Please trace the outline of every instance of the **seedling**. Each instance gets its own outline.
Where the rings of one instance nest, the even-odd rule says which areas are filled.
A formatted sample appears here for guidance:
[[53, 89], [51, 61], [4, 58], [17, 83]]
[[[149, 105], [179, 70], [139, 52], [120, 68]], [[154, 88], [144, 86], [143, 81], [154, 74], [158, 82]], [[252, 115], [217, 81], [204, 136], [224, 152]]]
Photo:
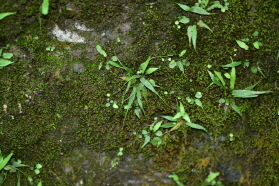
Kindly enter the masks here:
[[43, 2], [40, 9], [41, 9], [41, 13], [44, 15], [47, 15], [49, 10], [49, 0], [43, 0]]
[[[231, 59], [232, 63], [225, 65], [221, 66], [224, 68], [231, 68], [231, 73], [226, 73], [225, 76], [226, 77], [229, 79], [230, 79], [230, 90], [232, 91], [231, 94], [233, 97], [244, 98], [249, 98], [256, 97], [260, 94], [269, 93], [273, 91], [252, 91], [252, 90], [259, 82], [253, 85], [248, 87], [243, 90], [234, 90], [236, 78], [236, 71], [235, 67], [241, 64], [241, 62], [234, 62], [232, 58]], [[226, 83], [220, 72], [214, 71], [215, 75], [209, 71], [208, 72], [212, 81], [211, 85], [214, 84], [218, 85], [220, 87], [225, 90], [227, 89], [229, 89], [226, 87]], [[230, 102], [228, 98], [226, 102], [241, 116], [242, 116], [242, 114], [239, 108], [232, 99]], [[226, 91], [225, 91], [225, 95], [226, 95]]]
[[168, 176], [168, 177], [173, 179], [176, 183], [178, 186], [184, 186], [184, 185], [181, 181], [180, 183], [179, 176], [177, 174], [173, 173], [171, 173], [173, 174]]
[[223, 186], [223, 184], [219, 181], [217, 181], [215, 180], [217, 176], [219, 176], [220, 173], [219, 172], [215, 172], [214, 174], [214, 172], [210, 172], [210, 173], [207, 178], [206, 178], [204, 182], [201, 183], [202, 186], [207, 186], [211, 185], [212, 186], [212, 185], [217, 186]]
[[118, 157], [116, 159], [112, 160], [111, 164], [111, 168], [113, 168], [117, 165], [118, 165], [120, 158], [120, 156], [123, 156], [123, 152], [124, 148], [120, 147], [118, 152], [117, 155]]
[[197, 99], [189, 98], [191, 97], [186, 97], [186, 101], [187, 99], [188, 103], [193, 104], [195, 103], [196, 105], [203, 108], [202, 103], [200, 100], [201, 96], [202, 98], [202, 93], [200, 92], [196, 92], [195, 97]]
[[[127, 67], [115, 56], [114, 57], [113, 55], [112, 60], [108, 61], [109, 64], [115, 67], [123, 69], [127, 72], [127, 76], [121, 78], [125, 81], [126, 81], [127, 85], [125, 92], [124, 92], [122, 100], [122, 104], [127, 100], [128, 100], [128, 104], [124, 107], [126, 110], [125, 117], [125, 119], [128, 112], [131, 108], [133, 103], [136, 102], [136, 103], [142, 112], [144, 113], [143, 103], [141, 98], [144, 97], [146, 100], [147, 98], [146, 96], [148, 91], [149, 90], [155, 94], [165, 103], [165, 102], [155, 89], [155, 87], [159, 87], [160, 86], [156, 85], [154, 80], [152, 79], [147, 79], [146, 76], [147, 75], [151, 74], [157, 70], [159, 69], [157, 68], [147, 68], [149, 64], [150, 61], [156, 57], [149, 57], [145, 62], [140, 65], [137, 72], [136, 73], [131, 69]], [[131, 87], [133, 89], [132, 90], [130, 94], [126, 99], [125, 96]], [[139, 109], [135, 110], [136, 115], [139, 117]]]
[[[219, 1], [214, 1], [212, 5], [206, 10], [205, 9], [207, 6], [209, 2], [209, 0], [199, 0], [194, 6], [190, 7], [189, 6], [177, 3], [184, 11], [189, 12], [190, 12], [202, 15], [211, 15], [212, 13], [207, 12], [209, 11], [216, 8], [220, 8], [222, 12], [224, 12], [229, 9], [228, 8], [229, 3], [227, 3], [227, 0], [224, 0], [226, 5], [222, 6]], [[191, 42], [197, 53], [196, 46], [197, 34], [197, 30], [196, 25], [189, 25], [187, 29], [187, 34], [189, 39], [189, 43], [191, 46]], [[179, 24], [181, 23], [186, 24], [190, 22], [190, 19], [185, 16], [180, 16], [176, 22], [175, 20], [175, 24], [178, 29], [182, 28], [181, 27]], [[201, 19], [197, 24], [198, 26], [203, 27], [213, 32], [207, 24], [205, 24]]]
[[[170, 61], [169, 66], [170, 68], [174, 68], [174, 67], [178, 66], [178, 67], [180, 70], [181, 71], [184, 73], [184, 66], [189, 66], [190, 64], [191, 63], [186, 60], [187, 59], [175, 61], [174, 59], [169, 58]], [[184, 50], [180, 52], [179, 57], [182, 57], [186, 52], [186, 50]], [[164, 59], [163, 57], [162, 61]]]
[[9, 60], [13, 57], [13, 54], [11, 53], [3, 53], [3, 49], [8, 49], [9, 47], [9, 45], [5, 45], [7, 46], [5, 47], [0, 48], [0, 69], [4, 68], [3, 67], [13, 63], [12, 61]]
[[[191, 127], [192, 128], [202, 130], [206, 132], [208, 132], [205, 128], [198, 124], [192, 123], [189, 116], [185, 111], [185, 109], [182, 103], [180, 102], [179, 106], [177, 110], [177, 113], [173, 116], [161, 116], [164, 118], [170, 121], [171, 121], [171, 123], [167, 125], [174, 126], [166, 133], [168, 133], [177, 129], [183, 124], [187, 124], [186, 125]], [[161, 126], [164, 127], [166, 126]]]
[[[6, 157], [4, 157], [1, 153], [1, 149], [0, 151], [0, 185], [2, 185], [5, 180], [6, 176], [7, 176], [7, 172], [13, 173], [14, 172], [18, 172], [18, 181], [17, 185], [20, 185], [20, 173], [21, 173], [26, 176], [29, 181], [29, 182], [32, 186], [35, 183], [37, 183], [37, 186], [42, 186], [42, 182], [39, 180], [37, 180], [33, 181], [33, 179], [21, 170], [18, 168], [23, 167], [29, 167], [28, 165], [22, 164], [21, 160], [15, 160], [13, 157], [11, 160], [13, 153], [11, 153]], [[33, 167], [30, 167], [30, 170], [32, 170], [36, 173], [34, 174], [39, 174], [42, 167], [42, 165], [37, 163], [35, 171]]]
[[[243, 38], [245, 39], [237, 40], [236, 41], [239, 46], [240, 47], [246, 50], [250, 49], [249, 48], [249, 46], [244, 42], [248, 42], [251, 40], [248, 38]], [[264, 45], [260, 42], [258, 41], [254, 41], [256, 42], [253, 42], [253, 46], [257, 49], [258, 49], [262, 46]], [[252, 35], [254, 36], [252, 37], [257, 37], [258, 35], [258, 31], [255, 31]]]

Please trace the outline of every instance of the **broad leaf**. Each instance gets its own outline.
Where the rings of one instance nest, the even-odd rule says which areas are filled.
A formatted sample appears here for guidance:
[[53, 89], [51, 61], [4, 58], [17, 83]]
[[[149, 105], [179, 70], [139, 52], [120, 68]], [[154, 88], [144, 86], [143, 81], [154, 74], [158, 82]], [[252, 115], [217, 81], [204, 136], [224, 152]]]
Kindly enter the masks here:
[[242, 48], [246, 50], [250, 49], [248, 48], [250, 47], [243, 42], [239, 40], [236, 40], [237, 44]]
[[158, 137], [154, 137], [151, 141], [152, 144], [157, 147], [162, 143], [162, 140]]
[[160, 128], [163, 121], [161, 121], [157, 123], [153, 128], [153, 132], [155, 132]]
[[190, 10], [190, 7], [189, 6], [177, 3], [183, 10], [188, 11]]
[[195, 101], [196, 105], [197, 105], [203, 108], [202, 102], [198, 99], [195, 99]]
[[5, 59], [8, 59], [12, 58], [13, 54], [11, 53], [3, 53], [2, 57]]
[[183, 64], [179, 61], [176, 63], [180, 70], [181, 71], [184, 73], [184, 69]]
[[9, 60], [4, 59], [0, 58], [0, 67], [3, 67], [13, 63], [14, 62], [12, 62]]
[[145, 73], [147, 75], [152, 73], [158, 69], [160, 68], [148, 68]]
[[208, 132], [205, 128], [198, 124], [188, 122], [184, 123], [192, 128], [196, 129], [203, 130], [206, 132]]

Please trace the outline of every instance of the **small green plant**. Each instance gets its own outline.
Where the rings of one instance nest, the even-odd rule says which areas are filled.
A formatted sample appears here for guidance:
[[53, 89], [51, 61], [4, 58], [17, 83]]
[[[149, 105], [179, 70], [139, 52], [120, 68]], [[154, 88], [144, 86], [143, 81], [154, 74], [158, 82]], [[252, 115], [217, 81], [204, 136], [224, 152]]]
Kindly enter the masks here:
[[214, 174], [214, 172], [210, 172], [210, 173], [206, 179], [205, 178], [204, 182], [201, 183], [201, 186], [210, 186], [208, 185], [213, 186], [223, 186], [223, 184], [219, 181], [217, 181], [215, 180], [217, 176], [219, 176], [220, 173], [219, 172], [215, 172]]
[[[237, 40], [236, 41], [239, 47], [245, 49], [245, 50], [249, 50], [249, 46], [244, 42], [248, 42], [251, 40], [248, 38], [243, 38], [245, 39]], [[262, 43], [258, 41], [254, 41], [253, 44], [254, 48], [258, 49], [262, 46], [264, 45]], [[252, 39], [253, 38], [257, 37], [259, 33], [257, 32], [259, 31], [255, 31], [252, 35], [253, 35]]]
[[174, 173], [172, 173], [172, 174], [168, 176], [168, 177], [173, 179], [176, 183], [178, 186], [183, 186], [185, 185], [181, 182], [180, 182], [179, 178], [180, 179], [178, 175]]
[[173, 116], [162, 116], [163, 118], [168, 120], [172, 122], [170, 123], [168, 123], [162, 126], [163, 127], [173, 127], [166, 133], [168, 133], [177, 129], [183, 124], [185, 124], [190, 127], [195, 129], [202, 130], [208, 133], [208, 132], [205, 128], [198, 124], [192, 123], [189, 116], [185, 111], [185, 109], [182, 103], [180, 102], [178, 107], [177, 109], [177, 113]]
[[117, 101], [111, 100], [110, 98], [111, 94], [108, 93], [107, 96], [107, 100], [106, 107], [110, 107], [112, 104], [113, 108], [117, 109], [118, 108], [119, 108], [117, 104]]
[[5, 47], [0, 48], [0, 69], [1, 69], [6, 66], [15, 62], [10, 61], [10, 60], [13, 56], [13, 54], [11, 53], [3, 53], [4, 48], [5, 49], [8, 49], [9, 47], [9, 45], [5, 45], [7, 46]]
[[41, 164], [37, 164], [35, 170], [34, 168], [24, 164], [23, 165], [20, 159], [16, 160], [12, 158], [11, 160], [13, 153], [11, 153], [6, 157], [3, 156], [0, 149], [0, 184], [1, 186], [4, 182], [6, 178], [8, 172], [12, 173], [17, 172], [18, 174], [17, 173], [18, 180], [17, 185], [20, 186], [20, 173], [21, 173], [26, 176], [28, 180], [30, 185], [38, 184], [36, 185], [38, 186], [42, 186], [42, 181], [37, 179], [35, 181], [29, 176], [21, 170], [18, 168], [23, 167], [30, 167], [30, 170], [32, 170], [36, 173], [34, 174], [39, 174], [42, 167], [42, 165]]
[[[157, 68], [147, 68], [151, 60], [159, 57], [148, 57], [148, 58], [145, 62], [141, 64], [136, 72], [126, 66], [119, 60], [117, 56], [112, 56], [111, 60], [107, 61], [107, 65], [109, 65], [125, 70], [127, 73], [125, 77], [122, 77], [123, 80], [127, 82], [123, 85], [127, 85], [127, 86], [122, 97], [122, 105], [127, 99], [128, 103], [128, 104], [123, 107], [126, 109], [125, 115], [125, 119], [128, 112], [131, 108], [133, 103], [135, 102], [138, 106], [134, 111], [138, 118], [139, 116], [140, 118], [140, 113], [141, 111], [144, 115], [144, 110], [142, 100], [143, 96], [146, 100], [147, 98], [148, 90], [149, 90], [155, 94], [165, 103], [165, 102], [155, 89], [155, 87], [159, 87], [160, 86], [156, 85], [154, 80], [149, 78], [146, 78], [147, 75], [151, 74], [157, 70], [159, 69]], [[97, 45], [96, 47], [97, 51], [105, 57], [107, 57], [107, 55], [105, 51], [100, 47], [102, 46]], [[126, 99], [125, 97], [128, 92], [131, 88], [132, 89], [130, 94]]]
[[47, 15], [49, 11], [49, 0], [43, 0], [43, 1], [40, 7], [39, 18], [38, 17], [40, 28], [41, 31], [42, 21], [41, 15]]
[[[154, 118], [155, 121], [150, 125], [149, 126], [149, 130], [142, 130], [142, 134], [144, 138], [144, 144], [140, 147], [142, 148], [148, 144], [150, 141], [154, 146], [158, 147], [162, 142], [161, 138], [160, 138], [163, 134], [163, 132], [158, 129], [161, 127], [163, 121], [161, 121], [157, 122], [157, 118]], [[151, 139], [152, 136], [155, 136], [152, 140]]]
[[8, 12], [4, 13], [0, 13], [0, 20], [1, 20], [6, 17], [10, 15], [16, 14], [16, 12]]
[[195, 103], [196, 105], [203, 108], [202, 102], [200, 100], [201, 96], [202, 98], [202, 93], [200, 92], [196, 92], [195, 96], [195, 100], [194, 98], [186, 97], [186, 101], [187, 99], [188, 103], [193, 104]]
[[[184, 66], [189, 66], [190, 64], [190, 62], [185, 59], [181, 60], [177, 60], [177, 61], [173, 59], [172, 59], [169, 57], [168, 60], [170, 61], [169, 66], [171, 68], [176, 68], [174, 67], [178, 66], [179, 70], [184, 73]], [[184, 56], [184, 55], [186, 52], [186, 50], [182, 50], [184, 51], [181, 51], [179, 55], [178, 54], [179, 58], [183, 56]], [[164, 61], [164, 58], [162, 58], [162, 61]], [[175, 55], [171, 55], [169, 56], [174, 56]]]
[[[209, 0], [199, 0], [197, 4], [196, 2], [195, 5], [191, 7], [189, 6], [177, 3], [184, 11], [189, 12], [190, 12], [202, 15], [210, 15], [212, 14], [207, 11], [209, 11], [216, 8], [220, 8], [222, 12], [224, 12], [229, 9], [228, 8], [229, 3], [225, 0], [223, 1], [225, 2], [224, 6], [218, 1], [214, 1], [212, 5], [209, 8], [205, 9], [208, 6]], [[197, 53], [196, 47], [197, 33], [197, 29], [196, 25], [200, 26], [198, 27], [203, 27], [213, 32], [208, 25], [201, 20], [195, 25], [192, 25], [188, 26], [187, 30], [187, 34], [189, 39], [189, 43], [191, 46], [191, 42]], [[190, 19], [185, 16], [180, 16], [176, 22], [175, 20], [175, 24], [178, 29], [182, 28], [181, 27], [179, 24], [181, 23], [186, 24], [190, 22]]]
[[120, 147], [118, 153], [117, 154], [117, 158], [113, 160], [112, 160], [111, 164], [111, 168], [113, 168], [117, 165], [118, 165], [120, 158], [120, 156], [123, 156], [123, 152], [124, 148]]
[[[252, 90], [259, 82], [253, 85], [248, 87], [243, 90], [236, 90], [234, 89], [236, 80], [236, 71], [235, 67], [241, 64], [241, 62], [234, 62], [232, 58], [231, 59], [232, 62], [229, 64], [221, 66], [226, 69], [229, 68], [231, 68], [231, 72], [229, 73], [225, 73], [224, 76], [230, 80], [229, 89], [226, 85], [226, 83], [221, 73], [222, 72], [214, 71], [214, 75], [212, 72], [208, 71], [210, 77], [212, 81], [211, 85], [214, 84], [215, 84], [225, 90], [225, 96], [227, 96], [227, 94], [226, 90], [230, 89], [232, 96], [238, 98], [251, 98], [259, 96], [257, 95], [273, 92], [271, 91], [252, 91]], [[235, 110], [241, 117], [242, 115], [242, 114], [239, 108], [235, 103], [233, 99], [226, 99], [226, 104], [228, 104], [232, 106], [233, 110]]]

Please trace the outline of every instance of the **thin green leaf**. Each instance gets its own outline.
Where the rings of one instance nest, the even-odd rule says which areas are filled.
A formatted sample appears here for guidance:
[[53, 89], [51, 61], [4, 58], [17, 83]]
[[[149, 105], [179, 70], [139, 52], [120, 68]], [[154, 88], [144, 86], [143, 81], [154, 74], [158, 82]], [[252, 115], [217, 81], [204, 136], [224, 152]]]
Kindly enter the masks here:
[[148, 135], [144, 135], [145, 141], [144, 139], [144, 144], [140, 147], [142, 148], [150, 142], [150, 136]]
[[192, 128], [196, 129], [203, 130], [208, 133], [208, 132], [205, 128], [198, 124], [188, 122], [184, 123], [188, 126], [190, 126]]
[[173, 120], [175, 120], [181, 117], [182, 116], [181, 113], [182, 112], [178, 112], [173, 118]]
[[186, 11], [189, 11], [190, 9], [190, 7], [189, 6], [177, 3], [180, 7], [181, 8]]
[[13, 154], [14, 153], [10, 153], [4, 160], [0, 162], [0, 170], [2, 170], [9, 161]]
[[248, 48], [250, 47], [243, 42], [239, 40], [236, 40], [237, 44], [242, 48], [246, 50], [250, 49]]
[[192, 6], [189, 11], [195, 13], [203, 15], [209, 15], [211, 14], [204, 9], [198, 6]]
[[203, 27], [206, 28], [212, 32], [213, 32], [207, 24], [206, 24], [201, 20], [196, 24], [199, 26], [203, 28]]
[[115, 67], [120, 68], [124, 68], [121, 66], [117, 63], [113, 61], [108, 61], [108, 63]]
[[171, 128], [175, 126], [177, 124], [174, 122], [170, 122], [172, 123], [167, 123], [163, 125], [161, 125], [161, 128]]
[[249, 98], [256, 97], [260, 94], [270, 93], [273, 91], [259, 91], [243, 90], [234, 90], [233, 89], [232, 94], [234, 97], [245, 98]]
[[185, 54], [187, 50], [184, 50], [180, 52], [179, 57], [181, 57]]
[[261, 82], [259, 81], [253, 85], [250, 86], [244, 89], [245, 90], [251, 90], [257, 85]]
[[144, 113], [143, 105], [141, 100], [142, 94], [141, 96], [141, 91], [140, 91], [142, 87], [141, 86], [141, 85], [144, 86], [141, 84], [139, 84], [136, 89], [137, 101], [138, 104], [143, 113]]
[[235, 67], [232, 67], [230, 77], [230, 89], [234, 89], [236, 78], [236, 72]]
[[209, 74], [213, 83], [221, 87], [223, 87], [221, 83], [220, 82], [219, 78], [215, 77], [215, 75], [209, 71], [208, 72]]
[[0, 20], [6, 17], [7, 16], [12, 15], [17, 13], [15, 12], [8, 12], [4, 13], [0, 13]]
[[96, 48], [99, 53], [105, 57], [107, 57], [107, 55], [105, 51], [104, 51], [100, 45], [96, 45]]
[[216, 71], [214, 71], [214, 72], [221, 82], [223, 86], [224, 88], [225, 86], [225, 82], [220, 72]]
[[[180, 114], [181, 116], [185, 114], [185, 109], [182, 103], [180, 101], [180, 108], [179, 106], [180, 110]], [[175, 118], [175, 117], [174, 116], [174, 118]]]
[[221, 66], [224, 68], [228, 68], [237, 66], [241, 64], [243, 62], [232, 62], [232, 63], [224, 65]]
[[158, 96], [161, 97], [159, 95], [154, 88], [150, 82], [143, 77], [141, 77], [140, 80], [142, 84], [154, 93]]
[[187, 30], [187, 32], [189, 40], [189, 44], [191, 45], [191, 40], [193, 45], [195, 50], [196, 50], [196, 46], [197, 32], [196, 25], [191, 25], [193, 26], [189, 26]]
[[203, 108], [202, 102], [198, 99], [195, 99], [195, 101], [196, 105], [197, 105]]
[[185, 112], [183, 116], [182, 114], [183, 119], [188, 122], [191, 123], [191, 121], [189, 115], [186, 113]]
[[160, 116], [170, 121], [176, 121], [178, 119], [173, 119], [175, 118], [171, 116]]
[[128, 102], [127, 109], [125, 115], [125, 119], [128, 112], [131, 107], [131, 106], [134, 101], [136, 94], [136, 87], [133, 87], [133, 89], [128, 99], [129, 99]]
[[143, 74], [144, 74], [147, 67], [149, 63], [152, 58], [149, 56], [147, 60], [139, 66], [139, 71]]
[[237, 105], [233, 104], [232, 107], [232, 109], [236, 112], [242, 117], [242, 113], [240, 109]]
[[158, 69], [160, 68], [148, 68], [145, 73], [147, 75], [152, 73]]

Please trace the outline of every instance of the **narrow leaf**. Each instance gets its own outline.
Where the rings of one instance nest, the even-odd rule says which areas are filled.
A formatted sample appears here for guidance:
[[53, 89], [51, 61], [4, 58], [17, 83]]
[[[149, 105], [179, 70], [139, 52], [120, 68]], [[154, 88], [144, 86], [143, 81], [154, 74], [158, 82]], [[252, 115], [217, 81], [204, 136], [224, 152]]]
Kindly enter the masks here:
[[190, 126], [190, 127], [195, 129], [204, 130], [206, 132], [208, 132], [205, 128], [198, 124], [187, 122], [186, 121], [186, 125]]
[[205, 24], [201, 19], [197, 24], [198, 26], [206, 28], [212, 32], [213, 32], [209, 27], [207, 24]]
[[10, 153], [4, 160], [0, 162], [0, 170], [2, 170], [9, 161], [13, 154], [14, 153]]
[[190, 9], [190, 7], [189, 6], [177, 3], [180, 7], [181, 8], [186, 11], [189, 11]]
[[259, 91], [243, 90], [234, 90], [233, 89], [232, 94], [234, 97], [247, 98], [257, 97], [260, 94], [270, 93], [273, 91]]
[[142, 148], [150, 142], [150, 136], [148, 135], [144, 135], [145, 138], [144, 143], [141, 147]]
[[237, 66], [241, 64], [243, 62], [233, 62], [231, 63], [226, 65], [222, 65], [223, 68], [228, 68]]
[[191, 12], [203, 15], [209, 15], [211, 14], [204, 9], [198, 6], [192, 6], [189, 11], [191, 11]]
[[161, 116], [164, 118], [170, 121], [175, 121], [177, 120], [173, 118], [175, 117], [169, 116]]
[[152, 58], [149, 56], [147, 60], [139, 66], [139, 72], [140, 70], [143, 75], [149, 63]]
[[214, 74], [209, 71], [208, 72], [209, 74], [213, 83], [221, 87], [223, 87], [221, 83], [220, 82], [220, 81], [217, 77], [216, 78]]
[[186, 113], [185, 112], [183, 116], [182, 114], [183, 119], [188, 122], [191, 123], [191, 121], [189, 115]]
[[196, 46], [197, 32], [196, 25], [191, 25], [193, 26], [189, 26], [187, 30], [187, 32], [189, 40], [189, 44], [191, 44], [191, 41], [193, 45], [195, 50], [196, 50]]
[[180, 72], [181, 70], [184, 74], [184, 69], [183, 65], [179, 60], [177, 63], [178, 68], [179, 66]]
[[142, 84], [154, 93], [159, 96], [159, 95], [154, 88], [150, 82], [143, 77], [141, 77], [140, 80]]
[[230, 77], [230, 89], [234, 89], [236, 78], [236, 72], [235, 67], [232, 67]]
[[41, 12], [43, 15], [47, 15], [48, 14], [49, 6], [49, 0], [43, 0], [43, 2], [41, 8]]
[[242, 118], [242, 113], [238, 106], [234, 104], [233, 103], [232, 108], [235, 112], [236, 111]]
[[216, 71], [214, 71], [214, 72], [219, 79], [222, 83], [223, 87], [225, 87], [225, 82], [220, 72]]
[[5, 13], [0, 13], [0, 20], [6, 17], [7, 16], [12, 15], [17, 13], [15, 12], [9, 12]]

